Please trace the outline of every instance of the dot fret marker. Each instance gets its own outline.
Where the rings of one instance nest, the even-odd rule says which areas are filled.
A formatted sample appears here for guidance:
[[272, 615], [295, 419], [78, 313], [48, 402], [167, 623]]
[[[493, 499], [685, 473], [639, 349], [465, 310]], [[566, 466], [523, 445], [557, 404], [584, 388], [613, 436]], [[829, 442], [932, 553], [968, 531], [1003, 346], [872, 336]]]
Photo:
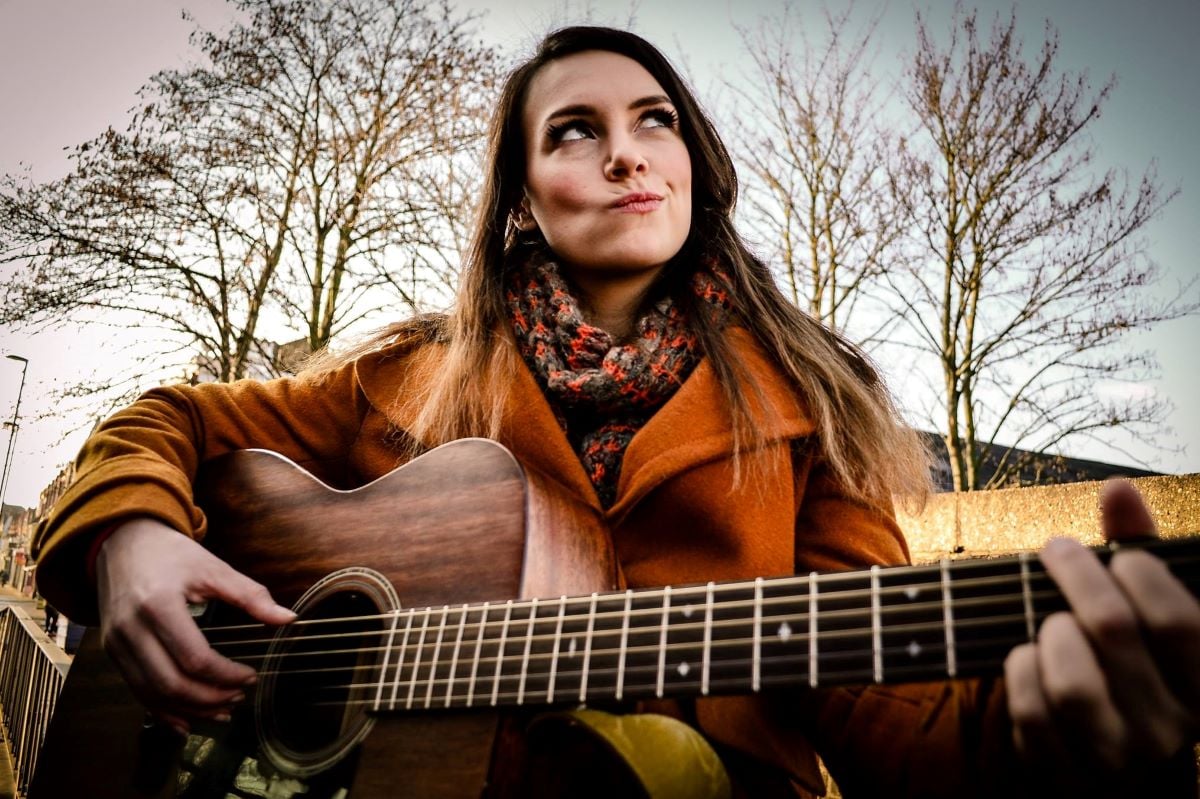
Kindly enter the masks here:
[[789, 640], [792, 634], [792, 630], [789, 624], [785, 620], [778, 629], [778, 636], [781, 641], [785, 643]]
[[681, 662], [677, 668], [677, 672], [685, 678], [690, 671], [690, 667], [687, 662]]

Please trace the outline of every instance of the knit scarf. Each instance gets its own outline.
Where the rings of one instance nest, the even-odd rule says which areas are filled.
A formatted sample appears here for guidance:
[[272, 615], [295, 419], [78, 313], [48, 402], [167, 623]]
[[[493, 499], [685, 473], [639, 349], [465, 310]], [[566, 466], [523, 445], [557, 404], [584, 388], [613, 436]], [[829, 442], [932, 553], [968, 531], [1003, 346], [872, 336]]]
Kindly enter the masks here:
[[[701, 358], [698, 337], [693, 333], [684, 312], [668, 296], [658, 301], [637, 323], [635, 340], [618, 345], [607, 331], [587, 323], [556, 264], [543, 254], [535, 254], [513, 275], [506, 292], [511, 321], [520, 353], [542, 389], [560, 425], [575, 449], [605, 509], [613, 503], [624, 453], [633, 436], [685, 381]], [[712, 310], [712, 321], [723, 326], [731, 307], [728, 281], [712, 262], [694, 274], [690, 287]]]

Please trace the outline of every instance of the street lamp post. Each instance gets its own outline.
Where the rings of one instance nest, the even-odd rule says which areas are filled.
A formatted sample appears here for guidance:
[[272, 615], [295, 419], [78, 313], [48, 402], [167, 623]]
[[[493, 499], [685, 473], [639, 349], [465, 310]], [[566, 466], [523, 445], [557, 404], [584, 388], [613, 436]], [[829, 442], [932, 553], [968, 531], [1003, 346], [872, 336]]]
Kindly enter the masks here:
[[16, 436], [19, 428], [19, 411], [28, 364], [28, 360], [22, 356], [10, 354], [6, 356], [8, 359], [22, 363], [22, 374], [12, 421], [4, 426], [9, 427], [9, 437], [3, 471], [0, 475], [0, 515], [2, 515], [4, 502], [14, 453]]

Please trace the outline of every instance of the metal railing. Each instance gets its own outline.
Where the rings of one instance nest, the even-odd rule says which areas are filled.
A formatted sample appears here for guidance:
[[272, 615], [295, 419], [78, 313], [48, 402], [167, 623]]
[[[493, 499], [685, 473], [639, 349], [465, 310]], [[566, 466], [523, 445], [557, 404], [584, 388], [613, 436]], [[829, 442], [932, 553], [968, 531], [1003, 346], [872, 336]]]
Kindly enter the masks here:
[[20, 607], [7, 606], [0, 610], [0, 709], [3, 713], [4, 733], [12, 756], [16, 797], [26, 796], [36, 766], [38, 756], [71, 660]]

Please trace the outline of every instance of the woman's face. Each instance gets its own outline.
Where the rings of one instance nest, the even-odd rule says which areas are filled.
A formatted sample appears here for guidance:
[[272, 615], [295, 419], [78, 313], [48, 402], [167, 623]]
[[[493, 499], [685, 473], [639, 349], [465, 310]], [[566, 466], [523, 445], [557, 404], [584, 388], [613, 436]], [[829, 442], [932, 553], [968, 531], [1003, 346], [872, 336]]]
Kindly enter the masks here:
[[691, 165], [688, 150], [681, 136], [675, 107], [657, 81], [635, 60], [609, 51], [587, 51], [552, 61], [539, 69], [529, 85], [522, 120], [527, 152], [526, 207], [565, 269], [579, 278], [618, 278], [636, 273], [655, 273], [680, 250], [689, 233], [691, 216]]

